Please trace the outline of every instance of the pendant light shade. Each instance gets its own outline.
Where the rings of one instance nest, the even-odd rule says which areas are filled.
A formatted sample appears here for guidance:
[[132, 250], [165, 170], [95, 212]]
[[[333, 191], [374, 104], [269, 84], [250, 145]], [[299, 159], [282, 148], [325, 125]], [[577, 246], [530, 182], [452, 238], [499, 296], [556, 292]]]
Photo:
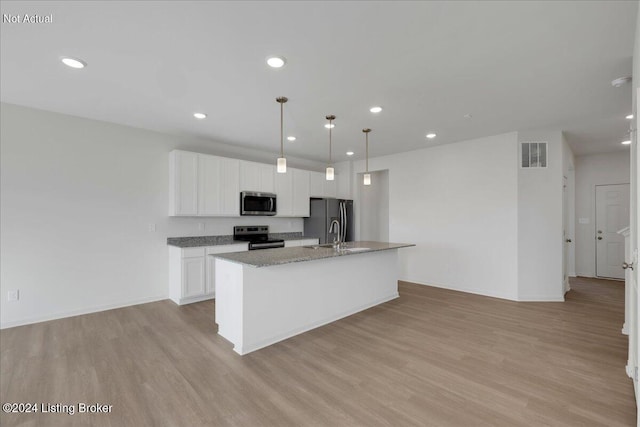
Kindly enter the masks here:
[[364, 174], [363, 181], [363, 185], [367, 186], [371, 185], [371, 176], [368, 169], [368, 160], [369, 152], [368, 154], [369, 148], [368, 135], [371, 131], [372, 130], [368, 128], [364, 128], [366, 129], [363, 129], [363, 133], [365, 133], [366, 145], [366, 173]]
[[326, 170], [326, 180], [331, 181], [335, 180], [334, 179], [334, 168], [332, 167], [327, 167]]
[[280, 105], [280, 129], [281, 133], [280, 144], [280, 156], [277, 160], [277, 173], [286, 173], [287, 168], [286, 163], [286, 159], [283, 152], [284, 141], [283, 132], [283, 104], [287, 102], [289, 98], [283, 97], [279, 97], [275, 99]]
[[280, 173], [286, 173], [287, 167], [286, 162], [286, 158], [282, 157], [281, 157], [277, 159], [277, 172]]
[[326, 169], [326, 181], [334, 181], [334, 169], [332, 166], [332, 130], [333, 126], [332, 122], [336, 117], [333, 115], [329, 115], [325, 117], [329, 122], [329, 163]]

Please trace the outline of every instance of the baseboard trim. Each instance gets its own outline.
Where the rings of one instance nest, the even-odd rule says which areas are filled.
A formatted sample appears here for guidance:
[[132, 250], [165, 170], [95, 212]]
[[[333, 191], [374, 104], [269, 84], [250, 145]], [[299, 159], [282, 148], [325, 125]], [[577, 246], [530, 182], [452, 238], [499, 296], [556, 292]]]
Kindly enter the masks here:
[[180, 305], [184, 305], [203, 301], [213, 299], [215, 299], [215, 294], [208, 294], [206, 295], [193, 297], [181, 298], [177, 301], [176, 301], [172, 299], [176, 304]]
[[257, 342], [247, 344], [243, 346], [235, 346], [234, 351], [240, 355], [244, 355], [287, 339], [300, 334], [325, 325], [373, 307], [392, 300], [398, 298], [399, 294], [396, 292], [390, 295], [359, 306], [347, 311], [339, 313], [317, 321], [312, 322], [299, 328], [296, 328], [288, 331]]
[[524, 302], [564, 302], [565, 300], [564, 296], [537, 295], [529, 295], [525, 296], [519, 296], [517, 301]]
[[488, 297], [508, 300], [513, 301], [517, 301], [516, 297], [510, 296], [506, 296], [500, 293], [486, 292], [475, 289], [463, 288], [456, 288], [449, 286], [431, 282], [429, 283], [419, 282], [414, 280], [404, 279], [399, 279], [400, 281], [426, 286], [449, 290], [458, 292], [469, 293]]
[[60, 319], [99, 312], [136, 305], [149, 303], [169, 299], [165, 294], [161, 296], [149, 297], [132, 300], [126, 302], [101, 305], [82, 309], [56, 313], [42, 316], [37, 316], [11, 321], [0, 323], [0, 329], [5, 329], [36, 323]]

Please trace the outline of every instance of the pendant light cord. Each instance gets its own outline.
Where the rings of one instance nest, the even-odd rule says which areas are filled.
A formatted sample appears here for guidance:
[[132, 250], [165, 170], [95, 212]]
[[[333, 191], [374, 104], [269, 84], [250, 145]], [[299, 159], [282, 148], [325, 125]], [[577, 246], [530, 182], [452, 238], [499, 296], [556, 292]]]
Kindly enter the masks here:
[[279, 157], [283, 158], [284, 157], [283, 152], [283, 102], [280, 103], [281, 109], [281, 149], [281, 156]]
[[332, 162], [332, 128], [333, 126], [332, 121], [336, 119], [335, 115], [329, 115], [325, 117], [327, 118], [325, 119], [329, 120], [329, 165], [327, 166], [331, 166]]
[[371, 130], [372, 129], [367, 128], [365, 129], [363, 129], [363, 133], [365, 133], [366, 141], [366, 171], [368, 174], [368, 166], [369, 148], [368, 135]]

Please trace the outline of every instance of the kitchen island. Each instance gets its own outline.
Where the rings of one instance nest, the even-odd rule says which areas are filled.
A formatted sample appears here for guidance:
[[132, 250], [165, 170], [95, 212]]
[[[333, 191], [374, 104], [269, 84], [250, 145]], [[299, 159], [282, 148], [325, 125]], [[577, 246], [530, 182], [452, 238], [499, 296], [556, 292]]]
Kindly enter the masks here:
[[398, 297], [398, 249], [415, 245], [384, 242], [361, 241], [348, 243], [339, 250], [330, 247], [308, 246], [211, 255], [215, 257], [216, 319], [219, 334], [234, 344], [234, 351], [243, 355]]

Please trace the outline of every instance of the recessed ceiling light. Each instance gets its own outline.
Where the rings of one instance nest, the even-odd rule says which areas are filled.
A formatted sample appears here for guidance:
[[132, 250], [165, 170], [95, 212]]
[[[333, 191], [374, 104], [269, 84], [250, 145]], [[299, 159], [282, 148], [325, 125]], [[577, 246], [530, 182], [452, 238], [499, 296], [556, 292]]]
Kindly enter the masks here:
[[328, 129], [334, 128], [335, 126], [335, 124], [325, 124], [324, 127]]
[[197, 112], [192, 115], [197, 119], [204, 119], [208, 116], [204, 113]]
[[625, 118], [629, 120], [633, 119], [634, 117], [634, 115], [632, 114], [630, 114], [625, 117]]
[[632, 77], [630, 76], [627, 76], [618, 78], [612, 80], [611, 85], [617, 88], [618, 88], [625, 84], [630, 82], [632, 79]]
[[378, 113], [382, 111], [382, 107], [378, 106], [375, 106], [370, 108], [370, 112], [374, 113]]
[[294, 136], [288, 136], [287, 139], [288, 141], [292, 141], [292, 142], [296, 140], [296, 137]]
[[72, 68], [79, 69], [85, 68], [87, 64], [83, 61], [76, 58], [66, 57], [62, 57], [61, 60], [64, 64]]
[[279, 68], [283, 67], [286, 63], [286, 58], [285, 58], [281, 56], [272, 56], [267, 58], [267, 63], [270, 67], [275, 68]]
[[430, 133], [425, 136], [429, 139], [432, 139], [436, 137], [437, 135], [434, 133]]
[[631, 143], [631, 141], [629, 140], [624, 140], [626, 141], [622, 141], [621, 144], [626, 145], [630, 145]]
[[353, 151], [350, 151], [346, 152], [346, 155], [349, 156], [353, 156], [354, 154], [354, 152]]

